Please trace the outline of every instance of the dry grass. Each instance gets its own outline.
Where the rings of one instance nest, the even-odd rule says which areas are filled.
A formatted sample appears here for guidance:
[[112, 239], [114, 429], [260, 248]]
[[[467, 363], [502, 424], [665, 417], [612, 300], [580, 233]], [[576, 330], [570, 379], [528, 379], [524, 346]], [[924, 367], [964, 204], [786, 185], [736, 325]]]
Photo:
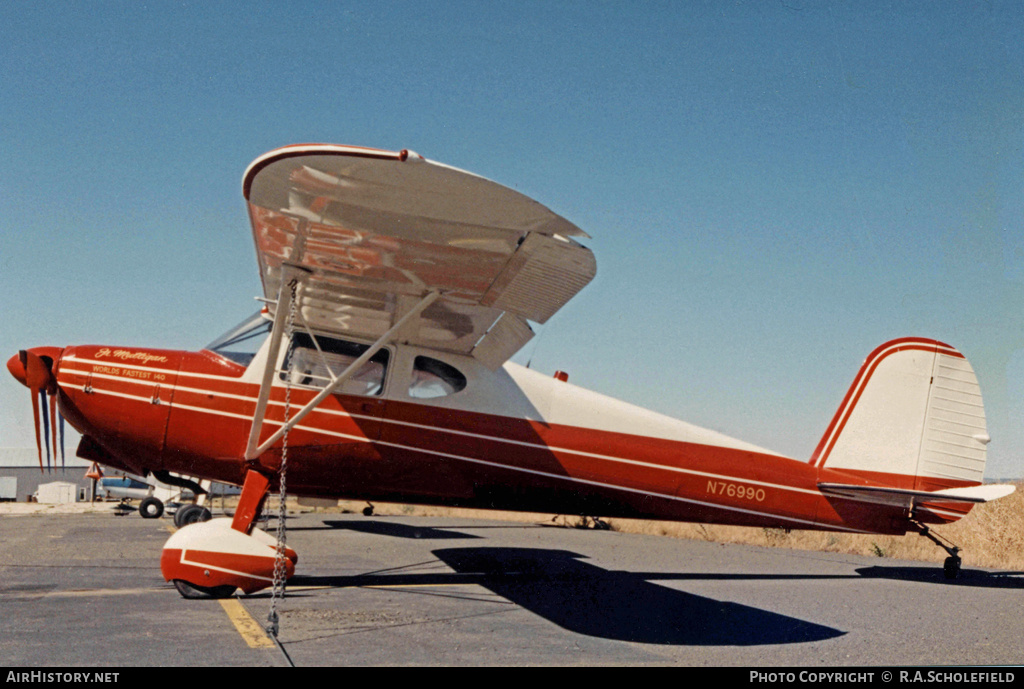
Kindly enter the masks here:
[[[728, 543], [767, 546], [883, 557], [887, 558], [941, 562], [948, 554], [927, 539], [915, 534], [901, 536], [857, 535], [844, 533], [755, 528], [621, 519], [610, 519], [606, 521], [615, 531]], [[1017, 482], [1018, 490], [1006, 498], [975, 506], [967, 517], [953, 524], [932, 528], [934, 533], [960, 547], [964, 565], [1024, 572], [1024, 482]], [[586, 526], [579, 517], [388, 504], [376, 503], [374, 513], [379, 515], [442, 516], [457, 518], [481, 518], [533, 523], [540, 522], [556, 523], [569, 527]], [[367, 503], [341, 501], [332, 511], [360, 512]]]
[[[850, 534], [831, 532], [735, 527], [712, 525], [667, 523], [627, 520], [610, 520], [614, 529], [626, 532], [656, 534], [679, 538], [701, 539], [716, 542], [744, 544], [852, 554], [907, 560], [941, 562], [947, 557], [947, 553], [927, 539], [915, 533], [899, 536]], [[1018, 491], [1004, 499], [976, 506], [967, 517], [953, 524], [931, 528], [932, 532], [944, 540], [960, 547], [964, 565], [1024, 572], [1024, 491], [1018, 483]]]

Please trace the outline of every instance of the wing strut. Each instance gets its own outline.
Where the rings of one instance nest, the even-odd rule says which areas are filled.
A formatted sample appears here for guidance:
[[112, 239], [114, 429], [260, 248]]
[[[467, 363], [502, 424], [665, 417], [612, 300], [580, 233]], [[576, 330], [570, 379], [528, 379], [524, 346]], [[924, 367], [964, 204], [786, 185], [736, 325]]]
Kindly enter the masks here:
[[[359, 357], [349, 364], [343, 372], [332, 376], [330, 383], [265, 441], [257, 447], [257, 443], [264, 423], [266, 409], [276, 367], [281, 342], [284, 335], [284, 322], [287, 309], [281, 308], [285, 296], [280, 293], [272, 331], [270, 348], [255, 412], [246, 453], [246, 459], [254, 459], [266, 451], [338, 388], [382, 348], [413, 318], [417, 316], [441, 295], [437, 290], [428, 293], [408, 311], [386, 332]], [[282, 280], [281, 292], [285, 290], [285, 281]]]
[[[244, 458], [248, 460], [258, 457], [260, 453], [256, 450], [265, 415], [281, 345], [286, 330], [285, 325], [289, 309], [282, 308], [285, 295], [285, 290], [298, 286], [289, 284], [294, 280], [298, 280], [299, 269], [293, 266], [283, 265], [282, 269], [283, 273], [278, 294], [277, 305], [271, 332], [269, 349], [265, 365], [259, 394]], [[290, 280], [289, 274], [293, 275]]]

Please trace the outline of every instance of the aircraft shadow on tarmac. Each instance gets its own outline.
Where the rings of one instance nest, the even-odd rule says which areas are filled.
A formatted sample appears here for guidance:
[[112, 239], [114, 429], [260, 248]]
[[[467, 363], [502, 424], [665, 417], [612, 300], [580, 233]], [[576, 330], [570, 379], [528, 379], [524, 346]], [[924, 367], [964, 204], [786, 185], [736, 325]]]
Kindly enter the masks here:
[[567, 630], [594, 637], [642, 643], [674, 645], [725, 645], [748, 646], [814, 642], [839, 637], [846, 632], [741, 604], [713, 600], [646, 581], [649, 576], [667, 579], [676, 577], [604, 569], [582, 561], [581, 556], [569, 551], [520, 548], [463, 548], [434, 550], [434, 554], [455, 573], [395, 574], [353, 577], [292, 577], [291, 586], [353, 586], [433, 584], [477, 584]]
[[949, 580], [944, 577], [941, 566], [911, 567], [902, 566], [896, 567], [876, 566], [857, 569], [857, 574], [864, 578], [876, 578], [924, 583], [936, 583], [948, 586], [1018, 589], [1024, 589], [1024, 572], [996, 571], [987, 571], [968, 569], [962, 569], [957, 579]]
[[481, 537], [444, 528], [427, 527], [377, 520], [340, 521], [324, 520], [324, 524], [335, 529], [342, 529], [383, 536], [413, 539], [477, 539]]

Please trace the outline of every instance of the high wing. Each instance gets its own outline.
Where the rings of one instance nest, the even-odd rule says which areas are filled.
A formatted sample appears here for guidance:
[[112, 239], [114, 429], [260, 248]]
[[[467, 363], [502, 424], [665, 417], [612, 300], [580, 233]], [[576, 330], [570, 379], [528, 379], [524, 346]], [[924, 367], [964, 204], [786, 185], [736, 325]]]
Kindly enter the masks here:
[[572, 238], [587, 236], [578, 227], [522, 194], [478, 176], [428, 160], [410, 151], [395, 152], [347, 146], [317, 144], [290, 146], [271, 151], [252, 162], [243, 181], [265, 296], [273, 303], [278, 297], [283, 275], [290, 270], [304, 273], [298, 301], [300, 315], [312, 329], [372, 341], [386, 332], [427, 295], [436, 291], [436, 298], [398, 331], [397, 341], [474, 356], [490, 368], [498, 368], [533, 336], [528, 320], [544, 323], [594, 277], [597, 268], [592, 252]]

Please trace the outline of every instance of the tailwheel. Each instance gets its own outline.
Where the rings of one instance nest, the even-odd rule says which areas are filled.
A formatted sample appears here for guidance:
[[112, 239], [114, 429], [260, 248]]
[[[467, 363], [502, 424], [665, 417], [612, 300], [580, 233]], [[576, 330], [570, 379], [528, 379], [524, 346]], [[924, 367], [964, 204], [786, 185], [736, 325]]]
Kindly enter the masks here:
[[957, 579], [960, 573], [962, 561], [959, 555], [961, 549], [957, 546], [945, 543], [937, 535], [932, 533], [928, 527], [916, 521], [910, 522], [916, 526], [920, 535], [927, 538], [947, 552], [949, 556], [944, 560], [943, 573], [946, 580], [953, 580]]
[[228, 598], [233, 595], [237, 588], [236, 586], [228, 584], [218, 586], [206, 587], [195, 585], [180, 579], [174, 579], [173, 584], [183, 598], [188, 599], [223, 599]]

